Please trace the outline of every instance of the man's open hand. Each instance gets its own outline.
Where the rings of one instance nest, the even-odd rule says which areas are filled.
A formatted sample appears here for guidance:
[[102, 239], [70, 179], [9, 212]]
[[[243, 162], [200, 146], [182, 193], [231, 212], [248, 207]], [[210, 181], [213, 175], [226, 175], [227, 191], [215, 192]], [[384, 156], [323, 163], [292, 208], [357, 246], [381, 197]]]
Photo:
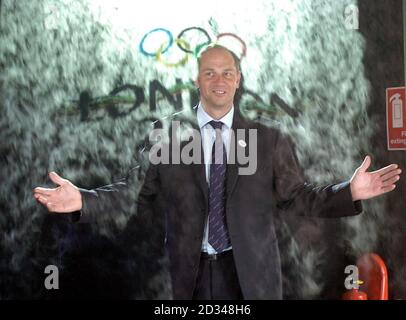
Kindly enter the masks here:
[[61, 178], [56, 172], [50, 172], [49, 175], [50, 179], [59, 186], [55, 188], [44, 188], [38, 187], [33, 190], [35, 199], [42, 204], [47, 207], [50, 212], [67, 213], [71, 213], [82, 209], [82, 198], [78, 188], [74, 185], [68, 180]]
[[400, 178], [401, 169], [399, 169], [397, 164], [393, 164], [372, 172], [367, 172], [367, 170], [371, 164], [371, 160], [370, 156], [366, 156], [360, 167], [356, 169], [350, 181], [350, 185], [353, 201], [369, 199], [394, 190], [396, 186], [395, 184]]

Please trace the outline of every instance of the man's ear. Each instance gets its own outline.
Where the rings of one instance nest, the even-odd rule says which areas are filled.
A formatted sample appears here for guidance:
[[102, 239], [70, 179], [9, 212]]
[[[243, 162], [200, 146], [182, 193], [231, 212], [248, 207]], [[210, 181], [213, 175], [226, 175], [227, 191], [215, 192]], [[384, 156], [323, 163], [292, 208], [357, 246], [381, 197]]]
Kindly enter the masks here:
[[198, 90], [199, 88], [199, 83], [197, 78], [194, 82], [195, 85]]
[[236, 83], [236, 87], [239, 88], [241, 79], [241, 72], [238, 72]]

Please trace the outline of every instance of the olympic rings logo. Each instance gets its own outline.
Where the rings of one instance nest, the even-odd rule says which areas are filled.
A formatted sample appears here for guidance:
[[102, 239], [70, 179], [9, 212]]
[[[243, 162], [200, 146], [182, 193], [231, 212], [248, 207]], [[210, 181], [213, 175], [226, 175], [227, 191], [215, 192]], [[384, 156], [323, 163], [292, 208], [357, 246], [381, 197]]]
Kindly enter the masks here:
[[[241, 54], [239, 55], [240, 59], [246, 56], [247, 48], [245, 43], [238, 35], [231, 33], [218, 33], [214, 42], [208, 32], [204, 29], [200, 27], [190, 27], [181, 31], [175, 39], [170, 31], [164, 28], [156, 28], [146, 33], [142, 38], [139, 45], [139, 49], [142, 54], [148, 57], [154, 57], [159, 62], [168, 67], [176, 67], [185, 65], [192, 54], [197, 59], [202, 49], [213, 44], [222, 44], [221, 42], [226, 39], [230, 40], [231, 39], [237, 40], [241, 47]], [[145, 48], [145, 41], [154, 34], [158, 34], [159, 33], [166, 35], [167, 40], [162, 43], [155, 52], [147, 51]], [[171, 62], [163, 59], [163, 55], [172, 47], [174, 42], [180, 50], [184, 52], [183, 56], [177, 62]], [[200, 33], [200, 39], [203, 35], [203, 41], [200, 41], [193, 45], [185, 39], [186, 35], [192, 33], [190, 32]], [[224, 45], [226, 47], [230, 46]]]

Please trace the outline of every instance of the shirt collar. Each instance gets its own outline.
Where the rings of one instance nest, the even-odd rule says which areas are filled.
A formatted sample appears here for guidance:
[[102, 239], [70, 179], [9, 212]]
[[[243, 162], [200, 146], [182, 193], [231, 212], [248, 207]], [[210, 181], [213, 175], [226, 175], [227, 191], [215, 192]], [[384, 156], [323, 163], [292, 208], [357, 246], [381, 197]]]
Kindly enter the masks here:
[[197, 110], [197, 119], [200, 130], [201, 129], [205, 126], [211, 121], [213, 120], [222, 122], [226, 125], [228, 129], [230, 129], [232, 125], [234, 112], [234, 107], [233, 105], [229, 112], [220, 119], [218, 120], [214, 119], [205, 111], [201, 102], [200, 101]]

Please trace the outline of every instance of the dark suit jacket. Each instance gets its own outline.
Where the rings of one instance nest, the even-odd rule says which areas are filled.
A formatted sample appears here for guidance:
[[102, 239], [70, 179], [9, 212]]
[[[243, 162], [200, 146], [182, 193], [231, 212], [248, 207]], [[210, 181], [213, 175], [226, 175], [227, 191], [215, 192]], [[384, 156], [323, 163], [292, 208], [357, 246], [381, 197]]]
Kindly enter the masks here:
[[[258, 138], [257, 147], [257, 171], [252, 175], [238, 175], [239, 164], [228, 164], [226, 182], [227, 195], [226, 214], [236, 267], [241, 288], [245, 299], [282, 299], [282, 285], [281, 266], [277, 239], [275, 229], [275, 210], [290, 208], [299, 214], [314, 216], [331, 217], [351, 216], [361, 212], [361, 205], [352, 201], [348, 182], [320, 187], [315, 187], [305, 182], [303, 172], [299, 165], [292, 145], [289, 140], [277, 130], [244, 119], [236, 108], [234, 116], [232, 129], [256, 129]], [[174, 299], [191, 299], [198, 272], [204, 228], [208, 212], [208, 186], [206, 180], [204, 164], [160, 164], [150, 165], [138, 198], [138, 213], [152, 219], [156, 215], [165, 213], [166, 229], [165, 242], [170, 261], [170, 270]], [[82, 190], [83, 198], [83, 215], [94, 210], [96, 203], [117, 193], [126, 183], [122, 183], [88, 191]], [[243, 148], [235, 139], [234, 148]], [[248, 151], [250, 141], [246, 139]]]

